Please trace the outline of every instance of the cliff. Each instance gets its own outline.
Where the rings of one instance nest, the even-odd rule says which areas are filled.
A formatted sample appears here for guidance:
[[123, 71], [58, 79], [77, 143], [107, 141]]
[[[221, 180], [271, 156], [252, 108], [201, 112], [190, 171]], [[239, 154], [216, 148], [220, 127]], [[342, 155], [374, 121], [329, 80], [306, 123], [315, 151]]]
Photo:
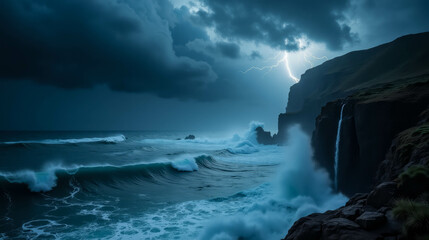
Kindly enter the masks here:
[[297, 221], [289, 231], [285, 239], [429, 239], [429, 43], [429, 32], [401, 37], [392, 42], [367, 50], [353, 52], [331, 60], [315, 68], [308, 70], [302, 77], [300, 82], [291, 87], [286, 113], [280, 114], [278, 140], [284, 139], [283, 133], [291, 124], [298, 123], [312, 136], [312, 144], [314, 151], [314, 159], [318, 166], [326, 169], [334, 181], [335, 177], [335, 159], [338, 155], [337, 176], [338, 190], [352, 198], [345, 206], [335, 210], [310, 215]]
[[[324, 106], [316, 120], [316, 126], [312, 138], [312, 143], [314, 150], [314, 158], [318, 164], [328, 171], [334, 180], [334, 164], [339, 114], [342, 105], [344, 104], [343, 116], [338, 147], [338, 190], [350, 196], [357, 192], [368, 192], [373, 184], [377, 183], [376, 178], [378, 168], [381, 162], [385, 159], [392, 142], [398, 134], [422, 121], [421, 115], [429, 106], [429, 75], [425, 75], [408, 79], [402, 79], [392, 83], [382, 85], [378, 87], [358, 92], [348, 98], [331, 102]], [[391, 173], [388, 177], [378, 176], [383, 180], [390, 180], [395, 174]], [[392, 167], [398, 164], [389, 164], [393, 161], [386, 161], [384, 165]]]
[[307, 133], [311, 134], [315, 127], [314, 121], [320, 112], [321, 107], [334, 100], [347, 97], [358, 91], [382, 84], [394, 81], [423, 75], [429, 73], [429, 32], [416, 34], [400, 37], [392, 42], [375, 47], [370, 49], [352, 52], [325, 62], [319, 66], [308, 70], [302, 75], [299, 83], [292, 86], [290, 90], [286, 112], [279, 115], [278, 122], [278, 140], [283, 141], [287, 129], [291, 124], [299, 123]]

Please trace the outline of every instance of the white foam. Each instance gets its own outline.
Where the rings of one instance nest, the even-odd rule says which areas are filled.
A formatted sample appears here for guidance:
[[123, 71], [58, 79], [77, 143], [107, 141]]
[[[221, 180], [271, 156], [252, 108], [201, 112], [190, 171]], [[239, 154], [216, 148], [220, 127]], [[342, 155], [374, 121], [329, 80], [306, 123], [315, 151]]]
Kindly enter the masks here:
[[105, 143], [116, 143], [121, 142], [126, 140], [126, 137], [123, 135], [115, 135], [117, 136], [112, 136], [100, 138], [98, 137], [90, 138], [68, 139], [49, 139], [35, 140], [15, 141], [3, 142], [3, 144], [11, 145], [16, 144], [45, 144], [49, 145], [62, 144], [67, 144], [88, 143], [100, 142]]
[[56, 182], [57, 178], [55, 174], [56, 168], [47, 168], [46, 170], [39, 172], [28, 170], [24, 170], [13, 173], [0, 173], [0, 176], [4, 177], [8, 181], [11, 183], [23, 183], [27, 185], [29, 189], [33, 192], [44, 192], [52, 190], [52, 188], [56, 186]]
[[287, 231], [296, 220], [311, 213], [320, 212], [339, 207], [345, 203], [347, 198], [340, 194], [333, 194], [328, 176], [325, 171], [315, 168], [311, 158], [311, 150], [308, 137], [297, 127], [293, 127], [289, 132], [290, 143], [286, 148], [286, 153], [287, 161], [279, 172], [278, 177], [275, 183], [275, 194], [270, 196], [270, 200], [261, 202], [256, 201], [253, 207], [239, 211], [233, 216], [226, 216], [219, 217], [207, 225], [200, 238], [209, 240], [222, 239], [236, 239], [240, 238], [257, 240], [268, 239], [282, 239], [287, 233]]
[[228, 148], [227, 150], [232, 153], [239, 154], [249, 154], [254, 153], [259, 151], [255, 146], [255, 145], [250, 142], [251, 141], [246, 140], [237, 144], [236, 146], [232, 148]]
[[188, 172], [196, 171], [198, 170], [198, 166], [194, 158], [183, 158], [185, 159], [178, 160], [171, 162], [171, 166], [175, 169], [179, 171], [183, 171]]
[[256, 128], [260, 127], [264, 127], [264, 124], [260, 122], [256, 121], [252, 121], [249, 125], [249, 128], [245, 135], [245, 139], [246, 139], [251, 142], [255, 144], [258, 144], [256, 132]]

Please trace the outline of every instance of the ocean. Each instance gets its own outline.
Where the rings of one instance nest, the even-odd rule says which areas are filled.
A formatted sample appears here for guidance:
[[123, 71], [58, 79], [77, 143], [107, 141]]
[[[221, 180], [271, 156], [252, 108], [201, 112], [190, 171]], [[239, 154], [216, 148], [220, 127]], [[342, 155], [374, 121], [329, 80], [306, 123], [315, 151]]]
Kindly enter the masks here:
[[308, 137], [296, 126], [289, 131], [289, 140], [286, 146], [266, 146], [257, 144], [254, 130], [259, 124], [251, 123], [248, 132], [219, 136], [199, 132], [194, 139], [183, 139], [188, 134], [181, 132], [39, 132], [0, 132], [0, 239], [227, 239], [278, 239], [284, 237], [295, 220], [310, 213], [323, 211], [340, 206], [348, 200], [342, 195], [332, 192], [332, 183], [324, 170], [315, 168], [311, 160], [311, 150]]

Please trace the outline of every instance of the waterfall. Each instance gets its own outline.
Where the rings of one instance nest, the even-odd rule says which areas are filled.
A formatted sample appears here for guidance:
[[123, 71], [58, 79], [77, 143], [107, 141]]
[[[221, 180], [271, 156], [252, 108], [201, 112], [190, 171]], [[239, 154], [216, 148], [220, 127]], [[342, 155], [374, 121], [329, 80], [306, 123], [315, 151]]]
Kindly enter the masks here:
[[343, 104], [341, 108], [340, 117], [338, 123], [337, 133], [336, 137], [335, 154], [335, 159], [334, 166], [335, 176], [334, 178], [335, 190], [338, 190], [338, 170], [339, 152], [339, 148], [341, 129], [343, 114], [343, 112], [345, 104]]

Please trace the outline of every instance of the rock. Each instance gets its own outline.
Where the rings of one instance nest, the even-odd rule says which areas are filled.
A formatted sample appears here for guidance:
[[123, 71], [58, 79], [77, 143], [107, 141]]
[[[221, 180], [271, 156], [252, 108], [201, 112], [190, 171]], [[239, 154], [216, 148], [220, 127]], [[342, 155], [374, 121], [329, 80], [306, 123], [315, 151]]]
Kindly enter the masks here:
[[[429, 39], [429, 33], [404, 36], [394, 41], [372, 49], [350, 53], [326, 62], [305, 72], [298, 83], [293, 85], [290, 89], [286, 111], [278, 116], [278, 141], [284, 141], [287, 129], [294, 124], [299, 124], [309, 134], [313, 133], [312, 144], [316, 163], [327, 170], [332, 180], [334, 175], [334, 167], [336, 136], [340, 111], [345, 98], [347, 103], [344, 110], [339, 150], [338, 187], [339, 191], [349, 196], [357, 192], [366, 192], [370, 190], [376, 177], [379, 164], [384, 160], [394, 138], [402, 131], [413, 126], [420, 121], [419, 116], [422, 111], [427, 108], [429, 83], [427, 81], [429, 58], [424, 58], [420, 56], [428, 56], [429, 47], [426, 43]], [[404, 57], [400, 58], [390, 57], [399, 53]], [[418, 155], [424, 157], [426, 152]], [[387, 167], [386, 172], [392, 171]], [[393, 179], [383, 179], [389, 181]]]
[[390, 208], [392, 207], [382, 207], [380, 208], [379, 208], [377, 212], [379, 212], [383, 214], [385, 214], [392, 209]]
[[366, 203], [366, 199], [368, 195], [367, 193], [356, 193], [356, 194], [352, 196], [346, 204], [346, 206], [353, 205], [357, 203], [361, 200], [365, 200]]
[[392, 200], [395, 195], [397, 191], [397, 184], [394, 182], [385, 182], [380, 184], [373, 190], [372, 190], [368, 196], [367, 200], [367, 204], [376, 208], [379, 208], [383, 206], [388, 204]]
[[363, 214], [359, 216], [356, 220], [357, 223], [365, 229], [372, 230], [370, 229], [374, 229], [382, 225], [386, 222], [386, 218], [384, 214], [377, 212], [364, 212]]
[[271, 138], [271, 133], [268, 131], [263, 131], [265, 130], [261, 127], [258, 127], [255, 129], [256, 133], [257, 142], [260, 144], [267, 145], [271, 145], [275, 144], [274, 138], [272, 136]]
[[193, 135], [187, 135], [189, 136], [185, 137], [185, 140], [191, 140], [195, 139], [195, 136]]
[[328, 211], [324, 213], [315, 213], [297, 220], [289, 230], [287, 236], [283, 239], [288, 240], [292, 239], [295, 240], [318, 239], [320, 239], [322, 232], [322, 224], [330, 220], [331, 219], [335, 218], [337, 211]]
[[290, 233], [285, 239], [301, 240], [314, 239], [320, 239], [320, 237], [322, 233], [322, 224], [320, 221], [308, 220], [309, 221], [304, 221], [295, 229], [291, 228]]
[[345, 218], [335, 218], [326, 222], [322, 227], [322, 239], [331, 240], [363, 240], [361, 239], [370, 240], [375, 240], [379, 238], [379, 235], [377, 234], [366, 231], [359, 226], [359, 225], [352, 221]]
[[390, 210], [385, 213], [386, 218], [386, 223], [381, 226], [381, 227], [376, 229], [375, 231], [380, 234], [386, 237], [398, 237], [402, 232], [402, 224], [395, 218], [394, 217], [391, 210]]
[[360, 226], [356, 223], [348, 219], [344, 218], [335, 218], [328, 221], [324, 224], [324, 230], [326, 230], [331, 231], [331, 230], [340, 228], [345, 229], [351, 230], [360, 228]]
[[350, 220], [353, 220], [360, 216], [360, 215], [363, 211], [362, 207], [364, 207], [361, 205], [349, 205], [351, 206], [347, 206], [341, 210], [341, 216]]
[[[320, 107], [333, 100], [347, 96], [354, 92], [366, 87], [391, 80], [399, 79], [420, 73], [428, 73], [428, 69], [429, 59], [420, 57], [423, 53], [427, 53], [429, 46], [425, 43], [429, 41], [429, 33], [421, 33], [423, 34], [409, 35], [397, 39], [393, 42], [367, 50], [352, 52], [340, 57], [335, 58], [307, 71], [301, 76], [301, 80], [290, 88], [287, 104], [286, 112], [279, 115], [278, 123], [279, 127], [278, 132], [283, 135], [287, 132], [288, 127], [296, 123], [302, 124], [304, 129], [309, 128], [310, 135], [314, 128], [314, 120], [320, 111]], [[396, 56], [401, 53], [401, 58], [392, 58], [392, 56]]]

